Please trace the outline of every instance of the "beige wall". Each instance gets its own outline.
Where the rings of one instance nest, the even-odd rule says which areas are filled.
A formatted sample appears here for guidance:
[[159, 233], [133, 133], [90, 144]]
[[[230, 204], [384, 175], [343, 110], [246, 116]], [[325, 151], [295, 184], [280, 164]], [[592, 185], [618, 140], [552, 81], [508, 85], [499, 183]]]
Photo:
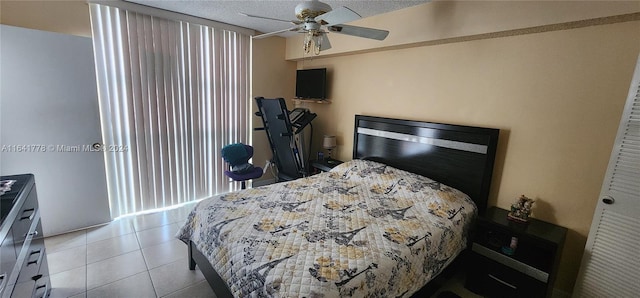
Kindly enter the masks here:
[[2, 24], [20, 27], [75, 35], [87, 37], [91, 37], [91, 32], [89, 10], [86, 0], [56, 0], [34, 1], [12, 1], [0, 0], [0, 23]]
[[[252, 91], [253, 97], [261, 96], [267, 98], [293, 98], [295, 91], [295, 75], [296, 63], [284, 60], [286, 41], [283, 37], [272, 37], [270, 38], [253, 40], [252, 65]], [[264, 166], [265, 161], [272, 158], [271, 150], [265, 131], [253, 131], [254, 155], [253, 163], [260, 166]], [[253, 121], [254, 127], [262, 127], [263, 123], [260, 117], [254, 116]], [[270, 171], [259, 180], [266, 180], [275, 179]], [[253, 100], [253, 110], [257, 111], [255, 100]]]
[[329, 58], [316, 58], [299, 63], [307, 67], [327, 67], [330, 75], [329, 95], [333, 103], [322, 105], [307, 104], [319, 115], [316, 121], [317, 134], [334, 133], [338, 136], [337, 156], [345, 161], [351, 158], [354, 114], [360, 114], [499, 128], [501, 132], [496, 167], [489, 204], [507, 208], [521, 193], [537, 199], [533, 216], [570, 228], [562, 258], [557, 287], [566, 292], [572, 290], [619, 121], [640, 47], [639, 37], [640, 21], [566, 30], [385, 51]]

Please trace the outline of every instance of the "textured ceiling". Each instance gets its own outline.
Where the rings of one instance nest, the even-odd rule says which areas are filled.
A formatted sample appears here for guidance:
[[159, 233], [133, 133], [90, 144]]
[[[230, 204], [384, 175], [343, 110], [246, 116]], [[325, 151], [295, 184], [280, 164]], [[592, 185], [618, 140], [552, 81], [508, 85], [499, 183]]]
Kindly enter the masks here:
[[[263, 33], [267, 33], [292, 27], [290, 23], [253, 18], [240, 15], [242, 13], [286, 20], [295, 20], [294, 10], [296, 5], [303, 1], [299, 0], [293, 1], [273, 1], [269, 0], [263, 1], [205, 0], [126, 0], [126, 1], [208, 19], [255, 30]], [[429, 1], [425, 0], [419, 1], [361, 1], [321, 1], [328, 4], [334, 9], [341, 6], [345, 6], [356, 12], [364, 18], [421, 4]], [[279, 35], [286, 37], [296, 33], [290, 32]]]

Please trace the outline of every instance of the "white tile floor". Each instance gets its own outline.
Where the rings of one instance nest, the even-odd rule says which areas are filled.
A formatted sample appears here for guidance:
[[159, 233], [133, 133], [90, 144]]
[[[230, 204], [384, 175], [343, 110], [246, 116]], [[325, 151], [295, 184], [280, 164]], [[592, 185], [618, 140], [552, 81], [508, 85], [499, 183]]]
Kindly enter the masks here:
[[190, 204], [171, 210], [119, 219], [103, 226], [51, 237], [45, 239], [52, 289], [50, 297], [167, 297], [216, 297], [199, 270], [192, 271], [188, 269], [187, 246], [173, 237], [194, 205]]
[[[103, 226], [46, 238], [45, 243], [52, 287], [51, 298], [66, 297], [80, 298], [87, 297], [215, 297], [213, 292], [199, 270], [192, 271], [188, 269], [187, 246], [173, 236], [184, 222], [194, 203], [174, 209], [155, 213], [120, 219]], [[437, 297], [442, 290], [449, 290], [463, 297], [480, 297], [463, 288], [463, 277], [456, 277], [446, 283], [433, 297]]]

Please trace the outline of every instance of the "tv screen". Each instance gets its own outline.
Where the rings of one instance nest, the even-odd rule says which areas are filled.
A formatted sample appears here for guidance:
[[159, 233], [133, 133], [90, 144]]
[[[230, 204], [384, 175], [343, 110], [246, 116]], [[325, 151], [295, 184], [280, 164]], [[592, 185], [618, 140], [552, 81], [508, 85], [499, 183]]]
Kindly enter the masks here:
[[321, 68], [317, 69], [311, 69], [297, 70], [296, 83], [296, 97], [306, 99], [326, 99], [326, 68]]

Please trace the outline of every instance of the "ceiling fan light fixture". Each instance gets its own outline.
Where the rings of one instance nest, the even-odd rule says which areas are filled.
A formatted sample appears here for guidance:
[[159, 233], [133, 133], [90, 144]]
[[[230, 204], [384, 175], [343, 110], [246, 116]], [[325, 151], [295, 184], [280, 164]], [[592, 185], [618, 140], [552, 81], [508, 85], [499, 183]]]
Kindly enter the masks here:
[[[279, 34], [290, 31], [295, 31], [305, 34], [303, 44], [303, 52], [308, 54], [312, 52], [316, 55], [319, 55], [321, 51], [327, 50], [332, 48], [328, 37], [323, 36], [329, 32], [333, 32], [341, 34], [377, 40], [384, 40], [390, 31], [344, 24], [362, 18], [359, 14], [352, 10], [343, 6], [333, 9], [329, 5], [318, 0], [306, 0], [296, 6], [295, 13], [299, 21], [290, 21], [268, 17], [245, 14], [244, 16], [275, 21], [288, 22], [297, 26], [285, 29], [255, 36], [252, 38], [263, 38]], [[326, 25], [326, 29], [322, 28]]]
[[323, 40], [323, 35], [325, 35], [321, 32], [317, 33], [319, 34], [314, 34], [315, 40], [314, 54], [319, 56], [321, 48]]
[[310, 53], [313, 48], [313, 50], [314, 55], [319, 55], [322, 45], [324, 32], [320, 31], [312, 30], [305, 34], [305, 36], [303, 44], [303, 49], [305, 53]]

